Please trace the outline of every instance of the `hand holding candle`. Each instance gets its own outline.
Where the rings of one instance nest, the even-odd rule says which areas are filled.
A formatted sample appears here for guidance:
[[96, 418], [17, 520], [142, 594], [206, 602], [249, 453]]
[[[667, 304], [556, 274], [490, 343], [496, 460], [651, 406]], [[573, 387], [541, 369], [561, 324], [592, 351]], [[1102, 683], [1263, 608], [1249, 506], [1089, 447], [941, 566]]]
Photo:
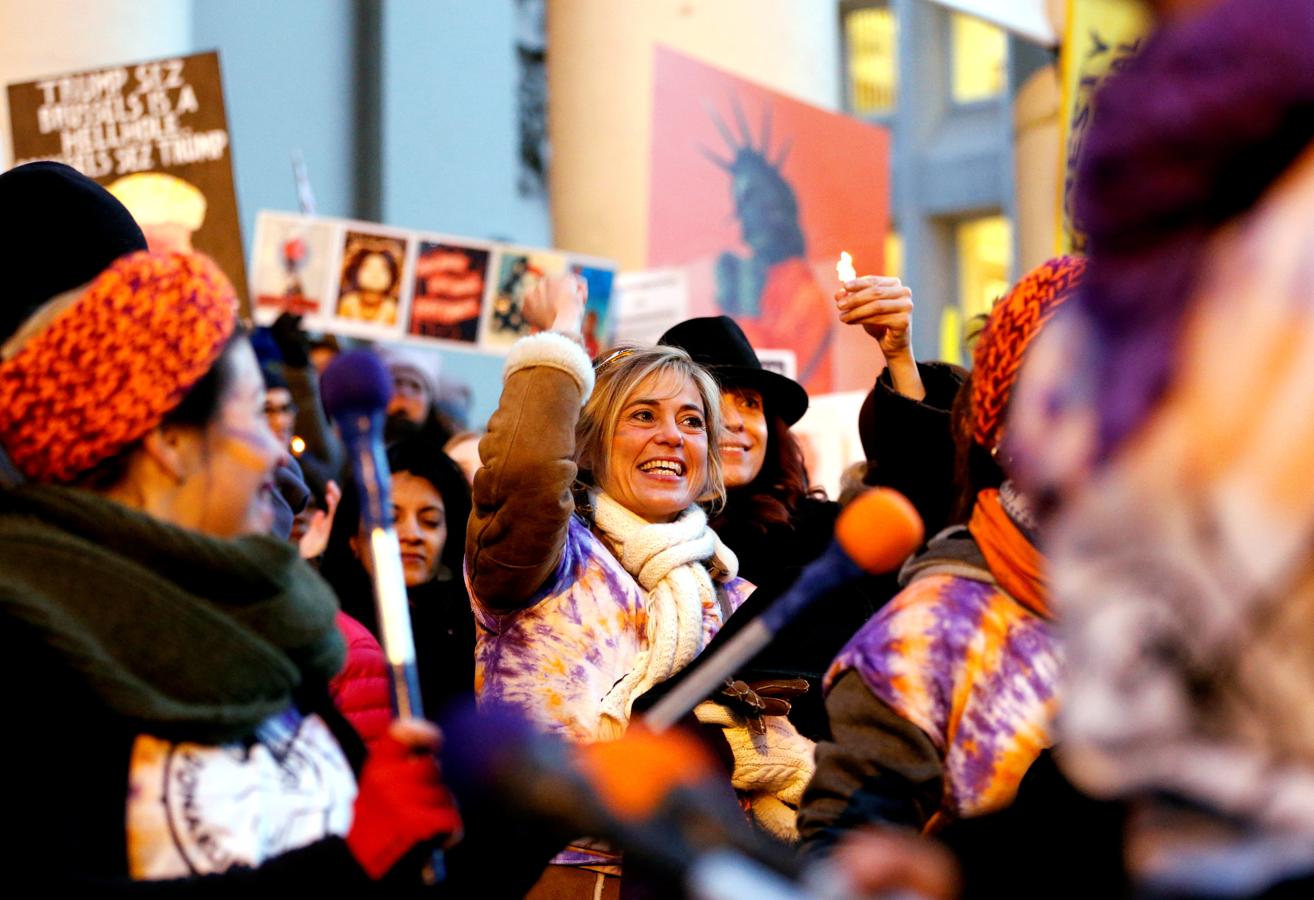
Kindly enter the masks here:
[[837, 276], [841, 284], [834, 296], [841, 320], [844, 324], [859, 324], [878, 341], [887, 359], [909, 349], [911, 320], [913, 307], [911, 291], [899, 278], [891, 276], [865, 275], [858, 279], [851, 255], [842, 250], [836, 266]]
[[925, 391], [911, 348], [911, 326], [913, 309], [912, 292], [898, 277], [872, 275], [856, 276], [848, 253], [843, 253], [836, 268], [842, 284], [834, 296], [841, 323], [862, 326], [878, 343], [890, 371], [894, 387], [898, 393], [919, 401], [925, 397]]

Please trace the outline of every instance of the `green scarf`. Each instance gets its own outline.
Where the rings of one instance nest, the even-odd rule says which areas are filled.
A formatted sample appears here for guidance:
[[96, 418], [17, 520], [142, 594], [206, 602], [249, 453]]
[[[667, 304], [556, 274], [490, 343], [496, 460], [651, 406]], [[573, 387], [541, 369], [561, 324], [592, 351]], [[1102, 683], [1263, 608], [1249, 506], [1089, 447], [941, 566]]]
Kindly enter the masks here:
[[247, 736], [258, 723], [286, 709], [303, 677], [327, 680], [340, 669], [346, 651], [335, 626], [336, 600], [330, 588], [299, 558], [295, 546], [263, 535], [225, 541], [174, 526], [85, 491], [49, 486], [23, 486], [0, 496], [0, 627], [24, 626], [74, 672], [109, 709], [154, 734], [217, 744]]

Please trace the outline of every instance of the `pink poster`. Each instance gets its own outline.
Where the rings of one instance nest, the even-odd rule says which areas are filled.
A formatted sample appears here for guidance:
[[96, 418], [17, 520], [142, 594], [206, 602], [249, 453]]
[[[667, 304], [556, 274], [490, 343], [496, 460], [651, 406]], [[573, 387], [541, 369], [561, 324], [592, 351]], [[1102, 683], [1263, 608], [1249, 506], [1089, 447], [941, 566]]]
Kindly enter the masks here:
[[726, 314], [735, 317], [757, 349], [794, 351], [799, 379], [811, 393], [867, 388], [881, 363], [878, 349], [862, 333], [839, 323], [833, 296], [838, 287], [834, 266], [841, 250], [851, 252], [859, 274], [880, 274], [889, 215], [889, 137], [886, 130], [797, 100], [665, 48], [656, 48], [650, 185], [648, 267], [683, 267], [688, 277], [691, 316]]

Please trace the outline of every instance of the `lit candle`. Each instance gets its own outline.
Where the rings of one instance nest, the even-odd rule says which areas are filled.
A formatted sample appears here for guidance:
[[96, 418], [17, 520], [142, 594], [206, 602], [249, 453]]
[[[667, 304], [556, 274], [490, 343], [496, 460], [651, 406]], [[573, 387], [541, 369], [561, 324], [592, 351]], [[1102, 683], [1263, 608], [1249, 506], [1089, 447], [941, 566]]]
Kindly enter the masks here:
[[846, 283], [856, 278], [856, 272], [853, 265], [851, 255], [846, 251], [842, 251], [836, 267], [837, 276], [841, 283]]

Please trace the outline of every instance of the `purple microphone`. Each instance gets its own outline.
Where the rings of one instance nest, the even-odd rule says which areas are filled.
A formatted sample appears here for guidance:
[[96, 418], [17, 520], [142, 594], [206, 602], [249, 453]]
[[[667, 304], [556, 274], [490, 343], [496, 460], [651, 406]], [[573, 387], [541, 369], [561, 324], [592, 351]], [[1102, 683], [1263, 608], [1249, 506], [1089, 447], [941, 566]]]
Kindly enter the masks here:
[[[384, 419], [392, 393], [392, 376], [377, 355], [361, 348], [337, 356], [322, 373], [320, 387], [325, 409], [337, 427], [349, 454], [361, 501], [361, 525], [366, 537], [382, 647], [389, 664], [396, 710], [401, 717], [424, 718], [407, 594], [398, 540], [392, 523], [390, 470], [387, 463], [383, 438]], [[431, 885], [443, 880], [445, 871], [442, 850], [434, 850], [423, 877]]]
[[383, 362], [372, 351], [360, 349], [340, 354], [321, 375], [321, 393], [326, 411], [337, 427], [348, 452], [361, 499], [361, 525], [367, 540], [382, 646], [392, 671], [392, 684], [398, 713], [405, 717], [423, 718], [406, 588], [398, 541], [391, 519], [391, 486], [383, 439], [383, 430], [387, 406], [392, 394], [392, 377]]

